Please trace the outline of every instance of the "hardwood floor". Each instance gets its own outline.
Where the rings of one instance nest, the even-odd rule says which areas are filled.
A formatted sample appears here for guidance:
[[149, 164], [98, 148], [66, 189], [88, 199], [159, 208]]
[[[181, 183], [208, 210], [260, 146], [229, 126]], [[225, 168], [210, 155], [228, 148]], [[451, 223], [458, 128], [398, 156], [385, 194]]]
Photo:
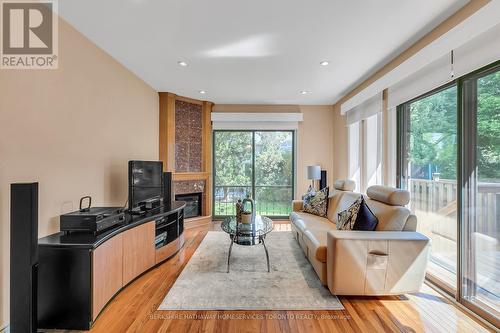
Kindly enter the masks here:
[[[488, 330], [451, 304], [427, 285], [418, 294], [395, 297], [340, 297], [346, 310], [338, 311], [155, 311], [210, 228], [216, 230], [220, 227], [215, 222], [212, 227], [204, 226], [185, 230], [186, 243], [183, 249], [168, 261], [144, 274], [129, 285], [111, 301], [98, 318], [91, 332], [269, 332], [430, 332], [487, 332]], [[287, 230], [290, 225], [276, 223], [276, 229]]]

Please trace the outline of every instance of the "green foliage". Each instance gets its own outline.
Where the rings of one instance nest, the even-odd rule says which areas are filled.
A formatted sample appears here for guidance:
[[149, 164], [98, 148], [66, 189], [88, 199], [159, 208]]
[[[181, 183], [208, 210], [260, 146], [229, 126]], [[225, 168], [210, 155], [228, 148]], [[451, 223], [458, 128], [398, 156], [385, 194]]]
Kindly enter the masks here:
[[[261, 132], [255, 132], [255, 168], [256, 200], [257, 207], [267, 207], [264, 209], [275, 212], [273, 207], [279, 207], [280, 212], [284, 206], [288, 212], [292, 197], [293, 175], [292, 132], [266, 131]], [[222, 201], [227, 202], [235, 201], [235, 197], [242, 198], [247, 193], [251, 193], [253, 156], [252, 132], [219, 131], [214, 134], [215, 172], [215, 188], [222, 188], [224, 197]], [[239, 186], [248, 188], [234, 188]], [[225, 208], [220, 210], [228, 210]]]
[[434, 171], [441, 173], [441, 178], [450, 179], [456, 179], [457, 144], [456, 140], [457, 122], [457, 102], [456, 87], [452, 87], [435, 94], [413, 102], [410, 106], [411, 124], [410, 135], [410, 146], [411, 152], [410, 160], [414, 169], [421, 168], [425, 168], [430, 164], [434, 166]]
[[478, 90], [478, 124], [477, 122], [478, 169], [479, 179], [486, 182], [491, 181], [500, 182], [500, 72], [495, 72], [478, 80], [477, 84]]
[[217, 132], [215, 136], [215, 145], [214, 149], [215, 153], [215, 183], [219, 186], [250, 186], [252, 182], [252, 132]]
[[[457, 175], [457, 87], [451, 87], [445, 90], [411, 103], [410, 108], [410, 161], [412, 165], [412, 172], [414, 177], [419, 177], [426, 172], [429, 165], [433, 166], [433, 172], [440, 172], [443, 179], [456, 179]], [[479, 180], [484, 182], [491, 181], [500, 181], [500, 72], [496, 72], [479, 79], [477, 83], [477, 101], [478, 105], [477, 132], [477, 151]]]

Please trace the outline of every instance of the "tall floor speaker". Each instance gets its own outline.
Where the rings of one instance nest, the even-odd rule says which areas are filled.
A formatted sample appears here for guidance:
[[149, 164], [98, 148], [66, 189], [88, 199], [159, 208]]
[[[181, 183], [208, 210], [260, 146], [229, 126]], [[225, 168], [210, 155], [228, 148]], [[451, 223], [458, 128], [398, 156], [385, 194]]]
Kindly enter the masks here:
[[17, 183], [11, 185], [11, 209], [10, 214], [11, 218], [10, 231], [10, 331], [14, 333], [21, 332], [37, 332], [37, 305], [38, 247], [38, 183]]
[[164, 205], [167, 205], [171, 203], [172, 199], [172, 172], [164, 172], [163, 175], [163, 182], [164, 188], [163, 193]]
[[327, 185], [327, 171], [325, 170], [321, 170], [320, 187], [320, 189], [324, 189]]

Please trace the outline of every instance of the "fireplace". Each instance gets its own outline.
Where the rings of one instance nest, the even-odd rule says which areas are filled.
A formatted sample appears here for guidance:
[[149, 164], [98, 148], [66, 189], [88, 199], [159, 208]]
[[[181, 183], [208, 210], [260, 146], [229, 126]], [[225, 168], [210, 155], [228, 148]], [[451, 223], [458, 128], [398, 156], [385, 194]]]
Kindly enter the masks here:
[[175, 201], [186, 201], [186, 206], [184, 210], [184, 218], [188, 218], [200, 216], [202, 215], [202, 195], [201, 191], [196, 193], [178, 194], [175, 195]]

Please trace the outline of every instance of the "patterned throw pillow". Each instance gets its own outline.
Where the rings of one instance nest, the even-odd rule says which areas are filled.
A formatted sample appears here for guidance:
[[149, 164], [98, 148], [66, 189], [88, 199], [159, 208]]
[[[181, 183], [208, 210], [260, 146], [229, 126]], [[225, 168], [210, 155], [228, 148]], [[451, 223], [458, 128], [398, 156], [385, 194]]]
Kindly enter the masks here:
[[316, 190], [311, 186], [313, 185], [309, 185], [309, 187], [306, 193], [302, 196], [302, 200], [304, 201], [308, 200], [316, 194]]
[[340, 230], [353, 230], [354, 225], [360, 208], [363, 201], [363, 197], [361, 195], [349, 208], [339, 213], [338, 214], [337, 229]]
[[348, 209], [339, 213], [338, 215], [337, 230], [350, 230], [371, 231], [375, 230], [378, 223], [378, 219], [372, 212], [364, 200], [363, 196], [360, 196]]
[[303, 197], [304, 202], [303, 207], [303, 211], [308, 213], [322, 217], [327, 217], [328, 203], [329, 187], [325, 187], [325, 188], [319, 191], [312, 193], [308, 191]]

